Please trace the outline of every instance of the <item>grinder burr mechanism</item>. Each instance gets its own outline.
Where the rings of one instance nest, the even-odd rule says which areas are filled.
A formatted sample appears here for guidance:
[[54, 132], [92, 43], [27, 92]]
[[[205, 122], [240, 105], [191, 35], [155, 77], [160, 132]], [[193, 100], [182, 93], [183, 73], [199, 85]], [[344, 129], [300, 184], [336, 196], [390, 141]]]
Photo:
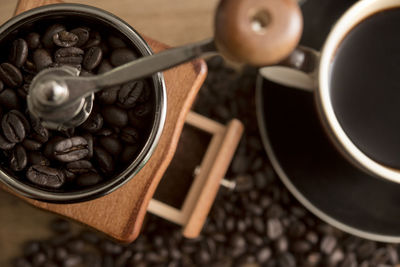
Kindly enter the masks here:
[[65, 66], [58, 68], [44, 70], [37, 75], [30, 86], [28, 98], [28, 107], [31, 114], [41, 120], [43, 125], [48, 128], [62, 130], [78, 126], [88, 118], [93, 107], [94, 93], [108, 87], [145, 77], [157, 72], [162, 71], [204, 55], [218, 52], [230, 59], [239, 62], [259, 66], [264, 66], [278, 63], [289, 55], [298, 43], [302, 32], [302, 16], [296, 1], [292, 0], [237, 0], [233, 1], [221, 0], [217, 10], [215, 20], [215, 35], [214, 39], [204, 41], [167, 50], [157, 54], [137, 59], [103, 74], [89, 77], [78, 77], [79, 71], [71, 67]]

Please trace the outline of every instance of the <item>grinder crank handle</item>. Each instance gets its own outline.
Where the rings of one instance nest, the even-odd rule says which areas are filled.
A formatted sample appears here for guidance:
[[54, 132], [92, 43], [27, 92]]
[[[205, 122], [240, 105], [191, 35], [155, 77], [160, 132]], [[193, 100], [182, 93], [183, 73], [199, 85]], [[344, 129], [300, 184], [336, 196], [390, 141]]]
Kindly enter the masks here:
[[64, 76], [56, 75], [56, 71], [43, 75], [39, 74], [36, 79], [37, 88], [30, 88], [30, 94], [32, 98], [30, 109], [42, 109], [48, 113], [56, 112], [57, 108], [64, 108], [74, 105], [83, 98], [104, 88], [145, 77], [157, 72], [165, 70], [208, 53], [218, 52], [230, 59], [238, 62], [258, 66], [263, 66], [275, 64], [286, 58], [298, 44], [302, 31], [302, 17], [300, 9], [295, 0], [221, 0], [216, 12], [215, 21], [215, 35], [214, 39], [204, 41], [167, 50], [157, 54], [141, 58], [118, 67], [106, 73], [90, 77]]

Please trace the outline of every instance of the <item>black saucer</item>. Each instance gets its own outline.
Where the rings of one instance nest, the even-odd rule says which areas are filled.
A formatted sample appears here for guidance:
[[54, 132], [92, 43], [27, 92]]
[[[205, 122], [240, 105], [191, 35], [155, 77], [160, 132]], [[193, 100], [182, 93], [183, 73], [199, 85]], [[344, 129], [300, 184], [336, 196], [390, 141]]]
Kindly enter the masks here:
[[271, 161], [280, 178], [295, 197], [306, 207], [320, 218], [342, 230], [362, 237], [378, 241], [393, 242], [400, 242], [400, 184], [390, 182], [366, 174], [346, 161], [336, 150], [323, 131], [314, 104], [314, 99], [312, 93], [281, 86], [263, 79], [260, 75], [258, 79], [257, 94], [257, 114], [261, 133], [266, 150]]

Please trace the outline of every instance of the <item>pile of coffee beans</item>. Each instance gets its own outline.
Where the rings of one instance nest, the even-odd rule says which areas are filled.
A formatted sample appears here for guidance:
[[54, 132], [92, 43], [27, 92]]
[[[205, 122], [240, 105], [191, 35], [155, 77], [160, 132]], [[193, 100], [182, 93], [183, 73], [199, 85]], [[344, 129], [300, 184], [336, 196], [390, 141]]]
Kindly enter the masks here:
[[149, 133], [152, 123], [154, 101], [151, 82], [144, 80], [139, 80], [106, 89], [96, 94], [93, 111], [88, 119], [79, 127], [61, 131], [48, 130], [27, 111], [26, 99], [30, 84], [37, 73], [44, 69], [68, 65], [77, 69], [82, 77], [103, 73], [137, 58], [139, 54], [122, 39], [116, 36], [100, 32], [95, 29], [82, 25], [68, 27], [61, 24], [54, 24], [47, 28], [33, 27], [31, 32], [19, 34], [14, 40], [9, 40], [9, 58], [4, 58], [0, 66], [0, 156], [2, 169], [24, 182], [50, 190], [74, 190], [95, 185], [107, 180], [120, 173], [136, 157]]
[[235, 190], [221, 189], [199, 238], [193, 239], [186, 239], [182, 236], [180, 227], [157, 217], [149, 214], [138, 239], [129, 245], [121, 245], [110, 241], [99, 235], [84, 231], [75, 235], [68, 231], [69, 225], [64, 221], [56, 221], [51, 227], [56, 233], [51, 239], [39, 241], [30, 241], [25, 245], [23, 255], [14, 261], [16, 267], [46, 266], [135, 267], [153, 266], [182, 267], [202, 266], [219, 267], [241, 266], [246, 267], [334, 267], [380, 267], [399, 266], [399, 249], [397, 245], [373, 242], [346, 234], [324, 223], [302, 207], [289, 193], [275, 174], [262, 147], [258, 131], [254, 103], [255, 69], [248, 69], [238, 72], [226, 67], [220, 58], [215, 58], [209, 61], [209, 74], [205, 83], [201, 90], [194, 109], [198, 112], [225, 123], [233, 117], [239, 118], [246, 126], [243, 139], [228, 172], [227, 177], [238, 182]]

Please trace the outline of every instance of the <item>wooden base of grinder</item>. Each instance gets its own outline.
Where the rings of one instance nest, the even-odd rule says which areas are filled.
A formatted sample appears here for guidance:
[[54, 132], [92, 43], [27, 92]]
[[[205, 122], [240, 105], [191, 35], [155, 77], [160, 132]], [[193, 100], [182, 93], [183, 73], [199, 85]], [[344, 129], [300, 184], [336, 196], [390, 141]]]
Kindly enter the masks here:
[[[196, 60], [164, 72], [168, 102], [167, 115], [163, 132], [156, 150], [146, 165], [134, 178], [121, 188], [110, 194], [95, 200], [77, 204], [51, 204], [33, 200], [18, 196], [35, 206], [64, 216], [89, 226], [110, 236], [122, 242], [130, 242], [136, 239], [140, 231], [149, 202], [153, 195], [158, 184], [173, 156], [187, 115], [200, 87], [205, 79], [207, 70], [204, 60]], [[20, 13], [32, 8], [47, 4], [61, 3], [60, 1], [48, 0], [43, 1], [35, 0], [20, 0], [16, 9], [16, 14]], [[162, 51], [169, 47], [149, 38], [144, 37], [155, 53]], [[7, 190], [6, 186], [0, 185]]]

